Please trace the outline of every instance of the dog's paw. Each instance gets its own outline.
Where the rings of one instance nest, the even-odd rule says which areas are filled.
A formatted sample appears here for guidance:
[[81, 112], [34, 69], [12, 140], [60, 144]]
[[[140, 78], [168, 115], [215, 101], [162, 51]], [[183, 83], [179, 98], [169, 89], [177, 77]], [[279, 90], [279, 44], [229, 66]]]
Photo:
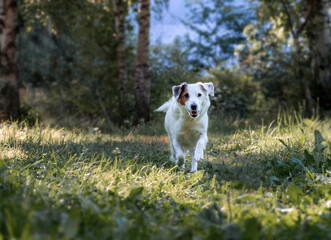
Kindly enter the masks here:
[[196, 148], [195, 151], [194, 156], [194, 160], [197, 162], [202, 161], [204, 157], [203, 149], [201, 148]]
[[176, 164], [177, 164], [177, 160], [171, 155], [169, 159], [170, 161]]

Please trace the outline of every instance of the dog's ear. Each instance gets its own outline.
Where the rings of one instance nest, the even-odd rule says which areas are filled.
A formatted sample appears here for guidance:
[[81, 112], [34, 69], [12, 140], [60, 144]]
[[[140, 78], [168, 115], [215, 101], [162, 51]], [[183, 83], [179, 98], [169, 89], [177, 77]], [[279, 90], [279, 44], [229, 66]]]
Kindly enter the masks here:
[[172, 88], [173, 96], [177, 99], [178, 99], [181, 93], [185, 88], [187, 84], [188, 83], [185, 82], [181, 83], [181, 84], [177, 86], [173, 86]]
[[211, 82], [207, 82], [209, 83], [200, 83], [202, 87], [203, 90], [207, 92], [207, 94], [212, 95], [210, 96], [214, 96], [214, 84]]

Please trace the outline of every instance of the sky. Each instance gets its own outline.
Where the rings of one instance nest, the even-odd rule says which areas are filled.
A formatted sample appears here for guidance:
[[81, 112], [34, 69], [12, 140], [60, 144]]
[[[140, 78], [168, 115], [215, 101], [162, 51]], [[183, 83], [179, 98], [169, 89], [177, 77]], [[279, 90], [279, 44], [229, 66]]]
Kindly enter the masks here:
[[151, 27], [151, 42], [154, 43], [157, 41], [159, 41], [164, 44], [168, 44], [172, 43], [174, 39], [178, 36], [182, 36], [192, 33], [184, 24], [182, 24], [180, 19], [185, 19], [186, 15], [188, 11], [187, 7], [185, 7], [185, 0], [169, 0], [169, 8], [163, 12], [162, 17], [160, 20], [156, 18], [155, 13], [152, 12]]
[[[151, 30], [150, 34], [152, 44], [158, 41], [164, 44], [168, 44], [172, 43], [177, 36], [182, 37], [188, 34], [192, 37], [194, 33], [190, 29], [181, 22], [181, 19], [187, 20], [187, 16], [189, 9], [185, 6], [187, 1], [206, 1], [204, 0], [169, 0], [169, 8], [163, 12], [161, 20], [157, 19], [156, 15], [152, 10], [151, 26]], [[247, 0], [235, 0], [234, 3], [240, 5], [244, 4], [248, 4], [244, 2]]]

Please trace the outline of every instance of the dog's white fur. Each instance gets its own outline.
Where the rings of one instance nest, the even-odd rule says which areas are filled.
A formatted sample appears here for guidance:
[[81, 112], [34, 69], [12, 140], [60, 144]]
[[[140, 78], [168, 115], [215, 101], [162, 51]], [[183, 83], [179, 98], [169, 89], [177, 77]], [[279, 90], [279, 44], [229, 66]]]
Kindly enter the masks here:
[[[208, 118], [207, 111], [210, 105], [209, 95], [214, 96], [214, 87], [213, 83], [200, 83], [190, 84], [183, 83], [177, 86], [173, 86], [173, 96], [174, 97], [154, 111], [166, 112], [165, 121], [165, 128], [168, 134], [170, 143], [171, 153], [170, 159], [180, 166], [185, 167], [185, 157], [189, 151], [192, 159], [191, 173], [197, 171], [197, 163], [204, 158], [204, 150], [206, 147], [208, 139], [207, 135], [208, 123]], [[185, 104], [178, 102], [179, 98], [183, 91], [189, 95], [185, 97]], [[192, 106], [196, 105], [196, 111], [192, 110]]]

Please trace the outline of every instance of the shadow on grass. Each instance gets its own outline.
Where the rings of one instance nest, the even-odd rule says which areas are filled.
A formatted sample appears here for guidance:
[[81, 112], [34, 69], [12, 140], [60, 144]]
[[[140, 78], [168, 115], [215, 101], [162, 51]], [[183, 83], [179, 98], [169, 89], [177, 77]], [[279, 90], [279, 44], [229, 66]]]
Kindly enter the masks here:
[[[70, 141], [41, 143], [30, 141], [24, 141], [19, 144], [20, 149], [28, 155], [26, 159], [27, 162], [23, 161], [23, 165], [31, 164], [44, 158], [47, 161], [56, 162], [60, 167], [65, 165], [73, 155], [75, 157], [74, 161], [81, 162], [90, 162], [95, 160], [96, 162], [102, 158], [108, 161], [113, 161], [117, 159], [123, 162], [129, 161], [133, 161], [142, 166], [148, 163], [164, 168], [173, 168], [174, 164], [169, 161], [170, 151], [167, 137], [159, 137], [139, 136], [137, 137], [125, 137], [114, 140], [103, 140], [97, 137], [92, 140], [76, 142]], [[211, 178], [215, 175], [218, 182], [226, 181], [232, 182], [235, 187], [242, 188], [240, 187], [257, 189], [262, 186], [267, 188], [285, 178], [305, 178], [305, 169], [298, 164], [280, 156], [287, 156], [287, 149], [282, 151], [272, 151], [259, 154], [239, 152], [229, 150], [226, 152], [221, 150], [216, 152], [210, 151], [206, 151], [206, 160], [198, 164], [198, 169], [206, 172], [205, 176]], [[191, 159], [188, 155], [186, 158], [186, 169], [190, 170]]]
[[299, 182], [304, 184], [309, 178], [307, 169], [312, 172], [315, 177], [323, 172], [323, 167], [318, 167], [308, 162], [312, 159], [307, 159], [306, 152], [302, 151], [297, 151], [289, 152], [287, 148], [282, 150], [270, 151], [259, 153], [248, 153], [240, 152], [220, 151], [216, 153], [210, 152], [207, 153], [207, 160], [201, 163], [199, 169], [207, 171], [211, 175], [215, 175], [219, 182], [223, 181], [232, 182], [234, 187], [240, 189], [240, 188], [257, 189], [263, 187], [268, 188], [272, 186], [277, 186], [283, 183]]
[[21, 142], [18, 146], [28, 157], [31, 156], [33, 160], [39, 159], [43, 157], [50, 157], [55, 160], [60, 159], [64, 161], [68, 159], [75, 154], [80, 161], [89, 161], [92, 159], [97, 159], [102, 157], [113, 161], [116, 158], [124, 161], [127, 160], [135, 160], [139, 163], [143, 163], [150, 162], [154, 164], [161, 165], [167, 162], [169, 154], [168, 144], [164, 140], [163, 138], [154, 140], [156, 139], [149, 137], [142, 140], [137, 140], [133, 139], [129, 140], [122, 139], [118, 140], [109, 140], [105, 141], [96, 139], [95, 141], [82, 141], [80, 142], [68, 141], [61, 143], [41, 143], [30, 141]]

